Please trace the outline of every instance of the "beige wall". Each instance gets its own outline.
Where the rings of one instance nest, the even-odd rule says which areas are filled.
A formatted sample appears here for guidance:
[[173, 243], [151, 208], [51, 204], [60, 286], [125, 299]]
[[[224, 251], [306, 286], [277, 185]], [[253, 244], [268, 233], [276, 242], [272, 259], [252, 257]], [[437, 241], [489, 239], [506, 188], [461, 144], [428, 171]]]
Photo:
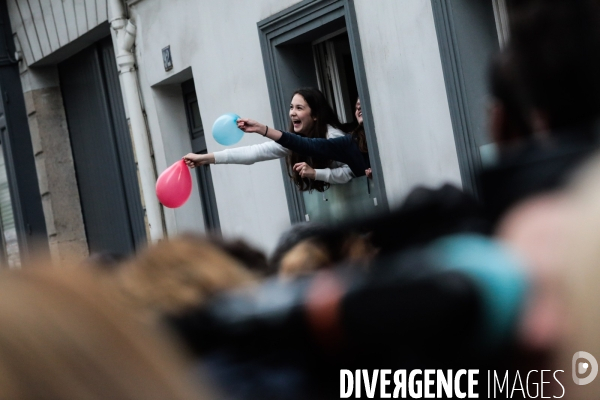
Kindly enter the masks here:
[[416, 0], [379, 0], [375, 2], [367, 0], [355, 0], [356, 13], [378, 144], [389, 204], [398, 204], [417, 184], [434, 187], [446, 182], [462, 185], [439, 49], [430, 1]]
[[74, 257], [80, 259], [88, 257], [88, 249], [72, 155], [69, 136], [62, 98], [56, 75], [55, 67], [49, 67], [36, 71], [24, 70], [21, 75], [24, 88], [24, 94], [37, 172], [51, 255], [56, 262]]
[[[161, 172], [191, 149], [178, 92], [179, 81], [162, 86], [191, 69], [194, 78], [209, 151], [217, 151], [226, 148], [213, 141], [211, 133], [212, 122], [223, 113], [230, 112], [253, 118], [272, 126], [272, 115], [257, 25], [260, 21], [295, 4], [298, 0], [209, 1], [189, 0], [130, 0], [130, 16], [138, 29], [135, 49], [143, 101], [147, 116], [157, 169]], [[461, 181], [433, 16], [430, 2], [421, 0], [354, 0], [377, 138], [389, 203], [398, 204], [415, 185], [435, 186], [448, 181], [461, 186]], [[106, 0], [8, 0], [16, 43], [21, 47], [25, 65], [34, 66], [23, 70], [25, 93], [29, 92], [35, 113], [29, 116], [32, 132], [52, 119], [40, 111], [46, 97], [53, 97], [57, 104], [62, 104], [57, 84], [37, 67], [82, 39], [107, 21]], [[211, 167], [222, 230], [226, 237], [241, 236], [266, 250], [272, 249], [281, 233], [290, 225], [282, 171], [278, 161], [267, 161], [250, 166], [218, 165]], [[52, 188], [76, 188], [74, 173], [64, 175], [63, 182], [53, 178], [60, 170], [48, 159], [38, 167], [38, 173], [46, 175], [52, 206], [45, 205], [46, 215], [60, 215], [65, 224], [57, 224], [57, 220], [47, 222], [59, 236], [61, 230], [71, 232], [60, 239], [61, 243], [84, 240], [84, 235], [76, 190], [69, 192], [71, 203], [53, 197], [61, 195]], [[186, 230], [204, 230], [198, 198], [179, 210], [165, 210], [166, 225], [171, 235]], [[65, 158], [70, 153], [63, 110], [56, 109], [58, 126], [47, 125], [47, 139], [42, 141], [35, 160], [48, 156], [47, 148], [53, 139]], [[174, 69], [164, 72], [161, 49], [170, 45]], [[251, 145], [265, 140], [257, 135], [246, 135], [237, 146]], [[73, 162], [64, 158], [61, 165], [68, 169]], [[54, 204], [61, 204], [61, 215]]]
[[[53, 259], [58, 261], [73, 257], [81, 259], [88, 256], [88, 249], [65, 113], [55, 63], [68, 57], [90, 43], [81, 38], [108, 19], [107, 0], [8, 0], [8, 6], [16, 47], [21, 54], [20, 71], [40, 190], [50, 249]], [[37, 66], [45, 63], [51, 66]]]
[[[210, 1], [187, 0], [167, 1], [145, 0], [135, 3], [131, 8], [131, 16], [138, 29], [136, 44], [136, 55], [139, 67], [140, 84], [147, 113], [159, 173], [191, 150], [188, 132], [180, 112], [165, 112], [170, 104], [177, 106], [184, 103], [182, 98], [171, 103], [168, 97], [177, 92], [177, 88], [163, 89], [164, 82], [191, 67], [194, 79], [209, 152], [226, 149], [212, 138], [212, 124], [223, 113], [232, 112], [261, 121], [272, 127], [272, 116], [257, 26], [257, 22], [294, 4], [297, 0], [274, 0], [246, 1], [232, 0]], [[291, 225], [283, 181], [284, 177], [278, 159], [249, 165], [215, 165], [211, 168], [221, 227], [225, 237], [242, 237], [266, 251], [273, 249], [281, 233]], [[164, 210], [170, 235], [191, 228], [190, 224], [202, 229], [202, 214], [191, 204], [176, 210]], [[173, 70], [165, 72], [161, 49], [169, 45], [172, 53]], [[254, 134], [246, 134], [236, 146], [246, 146], [266, 140]]]

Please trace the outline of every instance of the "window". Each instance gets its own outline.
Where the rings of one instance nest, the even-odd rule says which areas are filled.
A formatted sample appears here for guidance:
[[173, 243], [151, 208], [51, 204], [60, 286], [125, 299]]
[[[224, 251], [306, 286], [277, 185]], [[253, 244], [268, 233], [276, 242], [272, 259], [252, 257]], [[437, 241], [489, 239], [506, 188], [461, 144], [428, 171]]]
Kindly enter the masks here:
[[[286, 191], [292, 222], [336, 220], [387, 209], [385, 190], [374, 132], [372, 115], [352, 0], [305, 0], [258, 23], [275, 126], [281, 128], [288, 127], [288, 104], [295, 89], [305, 86], [320, 87], [342, 122], [352, 122], [354, 118], [354, 104], [359, 94], [363, 105], [368, 148], [374, 179], [369, 182], [366, 177], [355, 179], [344, 185], [333, 185], [326, 192], [300, 193], [290, 180], [286, 179]], [[288, 168], [282, 160], [282, 168]]]
[[496, 25], [500, 47], [504, 47], [508, 41], [509, 37], [509, 19], [505, 0], [492, 0]]
[[[182, 83], [182, 89], [191, 143], [193, 152], [199, 154], [207, 154], [207, 148], [201, 116], [193, 79]], [[208, 231], [219, 231], [220, 225], [210, 168], [207, 164], [196, 168], [195, 167], [201, 200], [205, 226]]]
[[[313, 51], [318, 87], [324, 94], [332, 108], [337, 114], [340, 121], [348, 127], [353, 127], [356, 122], [354, 114], [356, 100], [358, 96], [358, 91], [355, 77], [349, 40], [345, 27], [312, 42]], [[322, 222], [342, 220], [351, 216], [373, 211], [376, 204], [371, 196], [372, 182], [365, 177], [360, 177], [342, 185], [333, 185], [324, 193], [315, 192], [311, 193], [304, 192], [303, 197], [306, 213], [304, 218], [308, 221], [317, 221]]]
[[499, 29], [496, 24], [499, 14], [494, 12], [505, 2], [498, 0], [473, 2], [469, 0], [431, 0], [447, 93], [463, 186], [466, 191], [476, 196], [479, 192], [477, 176], [484, 161], [492, 155], [490, 144], [486, 120], [488, 99], [487, 80], [487, 68], [490, 58], [499, 48]]
[[351, 123], [354, 118], [354, 106], [358, 93], [353, 69], [350, 45], [346, 29], [344, 28], [339, 31], [313, 42], [313, 50], [319, 89], [324, 93], [342, 123]]

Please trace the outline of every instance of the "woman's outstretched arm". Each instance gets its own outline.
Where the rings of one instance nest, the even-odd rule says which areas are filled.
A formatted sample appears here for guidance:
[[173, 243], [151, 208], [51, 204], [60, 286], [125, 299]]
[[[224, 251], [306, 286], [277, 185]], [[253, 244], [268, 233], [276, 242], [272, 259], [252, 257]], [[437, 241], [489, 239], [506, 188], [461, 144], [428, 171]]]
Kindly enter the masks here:
[[239, 118], [237, 121], [238, 128], [245, 132], [249, 133], [249, 132], [261, 134], [261, 135], [269, 138], [275, 141], [279, 140], [282, 134], [282, 132], [273, 128], [269, 128], [269, 127], [254, 120], [250, 119], [243, 118]]
[[251, 132], [258, 133], [275, 141], [295, 152], [309, 156], [325, 158], [347, 163], [345, 160], [344, 143], [348, 138], [342, 137], [333, 139], [315, 138], [308, 138], [277, 130], [253, 120], [240, 118], [237, 123], [239, 128], [245, 132]]
[[213, 153], [202, 154], [189, 153], [183, 157], [184, 162], [186, 163], [188, 167], [193, 168], [197, 166], [209, 164], [215, 164], [215, 158]]
[[308, 156], [334, 160], [347, 164], [350, 168], [354, 176], [363, 176], [368, 166], [360, 152], [353, 144], [351, 136], [349, 135], [332, 139], [316, 138], [307, 138], [294, 134], [277, 130], [250, 119], [238, 119], [238, 127], [245, 132], [251, 132], [258, 133], [275, 141], [281, 145], [295, 152]]

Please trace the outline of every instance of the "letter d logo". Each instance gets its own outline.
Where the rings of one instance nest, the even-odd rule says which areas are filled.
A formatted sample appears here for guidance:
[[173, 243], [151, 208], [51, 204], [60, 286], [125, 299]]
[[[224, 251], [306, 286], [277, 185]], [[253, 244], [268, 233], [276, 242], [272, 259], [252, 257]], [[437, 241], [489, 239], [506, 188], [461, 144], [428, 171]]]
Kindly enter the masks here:
[[[572, 376], [575, 384], [580, 385], [586, 385], [592, 382], [596, 377], [598, 373], [598, 363], [595, 357], [589, 353], [584, 351], [579, 351], [574, 354], [572, 360]], [[579, 378], [577, 374], [582, 375], [586, 373], [590, 368], [591, 366], [591, 370], [589, 374], [586, 378]], [[587, 362], [577, 361], [582, 358]]]

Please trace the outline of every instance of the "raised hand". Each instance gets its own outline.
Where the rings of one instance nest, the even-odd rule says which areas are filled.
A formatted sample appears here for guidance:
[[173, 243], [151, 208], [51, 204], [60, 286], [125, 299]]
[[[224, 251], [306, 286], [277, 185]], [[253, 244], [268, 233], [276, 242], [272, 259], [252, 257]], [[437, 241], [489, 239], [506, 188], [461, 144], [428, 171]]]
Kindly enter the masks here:
[[205, 154], [201, 154], [189, 153], [182, 158], [188, 167], [193, 168], [197, 166], [215, 163], [215, 159], [212, 153]]
[[251, 132], [263, 134], [266, 129], [266, 126], [258, 122], [251, 119], [244, 118], [240, 118], [237, 120], [237, 124], [238, 128], [245, 132]]
[[299, 173], [299, 175], [303, 178], [315, 179], [316, 177], [316, 171], [309, 165], [305, 162], [299, 162], [301, 163], [296, 163], [293, 167], [294, 170]]

